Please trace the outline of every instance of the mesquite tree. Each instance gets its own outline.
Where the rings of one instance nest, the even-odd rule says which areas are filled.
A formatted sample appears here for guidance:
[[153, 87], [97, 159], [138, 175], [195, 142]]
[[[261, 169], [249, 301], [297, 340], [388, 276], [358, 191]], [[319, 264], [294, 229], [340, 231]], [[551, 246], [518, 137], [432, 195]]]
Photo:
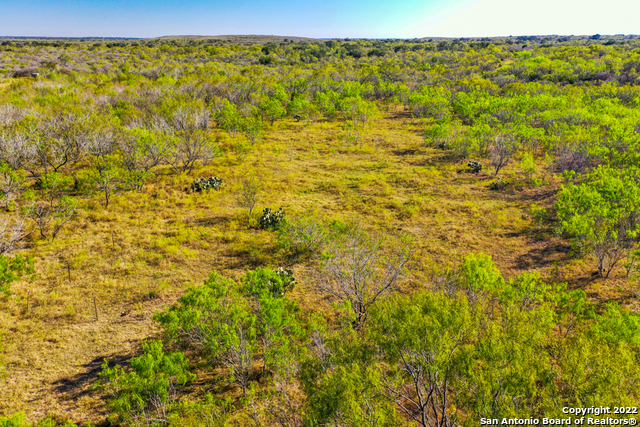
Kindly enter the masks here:
[[586, 181], [578, 185], [568, 183], [561, 192], [557, 207], [561, 230], [567, 232], [582, 249], [596, 258], [598, 271], [600, 277], [608, 277], [615, 266], [635, 248], [640, 230], [640, 186], [638, 182], [638, 176], [629, 171], [601, 167], [595, 170], [586, 177]]
[[322, 265], [315, 276], [315, 284], [320, 291], [328, 294], [340, 302], [348, 304], [353, 313], [354, 319], [354, 325], [357, 329], [366, 321], [369, 309], [384, 295], [394, 291], [406, 265], [410, 259], [410, 250], [407, 242], [401, 242], [390, 248], [386, 246], [381, 238], [370, 235], [352, 226], [345, 234], [327, 240], [325, 245], [327, 256]]
[[518, 147], [517, 141], [512, 137], [508, 135], [500, 135], [494, 137], [492, 142], [489, 146], [489, 152], [491, 161], [495, 171], [494, 175], [496, 176], [503, 167], [507, 166], [516, 151]]
[[176, 388], [194, 379], [195, 375], [188, 371], [188, 361], [181, 352], [170, 353], [164, 352], [162, 342], [156, 340], [141, 343], [144, 354], [131, 360], [131, 371], [126, 371], [119, 366], [111, 367], [106, 359], [102, 366], [102, 371], [99, 375], [101, 382], [99, 387], [109, 395], [109, 406], [120, 416], [121, 420], [133, 425], [155, 425], [159, 423], [167, 423], [173, 405], [177, 398]]

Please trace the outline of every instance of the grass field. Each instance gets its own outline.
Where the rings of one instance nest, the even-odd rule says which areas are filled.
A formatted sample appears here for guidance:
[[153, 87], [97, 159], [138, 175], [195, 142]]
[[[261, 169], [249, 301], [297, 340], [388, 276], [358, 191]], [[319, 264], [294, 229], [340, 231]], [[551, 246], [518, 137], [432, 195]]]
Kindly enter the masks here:
[[[96, 195], [54, 241], [30, 234], [24, 252], [34, 255], [37, 275], [30, 283], [27, 279], [15, 284], [6, 309], [0, 312], [0, 329], [5, 330], [4, 382], [0, 388], [0, 416], [23, 410], [31, 421], [48, 414], [70, 417], [77, 422], [102, 420], [106, 413], [104, 403], [92, 386], [103, 360], [122, 363], [139, 351], [139, 342], [159, 333], [151, 314], [176, 300], [188, 285], [201, 283], [213, 270], [237, 279], [245, 270], [263, 266], [291, 266], [299, 283], [292, 296], [303, 306], [328, 304], [314, 290], [308, 271], [314, 265], [294, 263], [278, 250], [276, 233], [252, 228], [246, 211], [237, 206], [236, 194], [244, 177], [254, 176], [263, 184], [254, 215], [265, 207], [283, 208], [290, 217], [321, 215], [324, 219], [358, 223], [367, 230], [394, 238], [407, 235], [413, 242], [413, 261], [403, 287], [406, 291], [426, 286], [434, 272], [456, 265], [467, 252], [488, 252], [506, 277], [535, 268], [546, 278], [584, 289], [593, 299], [630, 303], [633, 291], [622, 276], [607, 280], [595, 278], [593, 263], [573, 256], [568, 242], [554, 235], [550, 216], [535, 220], [530, 211], [534, 203], [551, 211], [559, 184], [541, 167], [536, 175], [547, 184], [542, 188], [527, 183], [517, 161], [509, 165], [502, 176], [515, 184], [504, 191], [489, 191], [490, 173], [473, 174], [452, 153], [424, 146], [421, 121], [394, 107], [372, 122], [357, 144], [346, 144], [339, 123], [323, 121], [307, 124], [286, 119], [267, 131], [264, 138], [246, 153], [234, 148], [233, 140], [223, 134], [218, 135], [226, 153], [188, 175], [161, 168], [142, 191], [117, 194], [106, 209]], [[219, 176], [224, 181], [221, 189], [200, 194], [185, 191], [195, 177]], [[214, 385], [199, 381], [192, 391], [198, 395]]]

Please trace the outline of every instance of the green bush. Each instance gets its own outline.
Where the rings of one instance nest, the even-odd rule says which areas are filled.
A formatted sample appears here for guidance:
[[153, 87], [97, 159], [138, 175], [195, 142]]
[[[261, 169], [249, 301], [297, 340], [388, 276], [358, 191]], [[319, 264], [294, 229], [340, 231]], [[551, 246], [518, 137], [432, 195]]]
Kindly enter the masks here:
[[[68, 420], [63, 422], [56, 421], [49, 417], [42, 419], [34, 424], [28, 423], [26, 422], [24, 413], [16, 413], [11, 416], [7, 417], [0, 417], [0, 427], [76, 427], [76, 424]], [[91, 423], [86, 426], [91, 427]]]
[[188, 362], [181, 352], [164, 353], [162, 341], [153, 341], [143, 342], [142, 347], [144, 354], [131, 360], [131, 371], [126, 371], [118, 365], [111, 369], [106, 359], [102, 366], [102, 371], [99, 375], [101, 382], [98, 387], [107, 392], [110, 397], [109, 405], [120, 418], [120, 420], [132, 425], [161, 425], [167, 422], [167, 415], [171, 410], [176, 398], [175, 388], [185, 384], [189, 381], [195, 379], [195, 375], [187, 370]]
[[310, 257], [319, 253], [329, 233], [327, 225], [319, 214], [315, 216], [292, 218], [284, 222], [279, 228], [279, 236], [278, 234], [279, 247], [285, 250], [288, 254], [294, 258], [301, 258]]
[[619, 262], [637, 247], [640, 225], [638, 218], [640, 214], [640, 185], [638, 185], [638, 172], [634, 170], [628, 171], [605, 167], [600, 167], [584, 177], [586, 182], [576, 185], [569, 183], [563, 187], [556, 205], [561, 229], [568, 234], [583, 251], [596, 257], [598, 271], [601, 277], [607, 277]]
[[243, 286], [243, 290], [250, 295], [259, 295], [266, 291], [276, 297], [281, 297], [294, 288], [295, 284], [295, 279], [293, 276], [293, 271], [281, 267], [277, 270], [272, 270], [268, 268], [261, 268], [254, 271], [248, 271], [242, 280]]
[[214, 273], [202, 286], [189, 288], [176, 304], [167, 311], [159, 313], [154, 318], [164, 326], [169, 339], [183, 337], [189, 342], [202, 350], [211, 361], [227, 368], [229, 373], [229, 379], [239, 385], [245, 394], [249, 382], [253, 357], [258, 344], [256, 324], [257, 320], [247, 300], [239, 293], [235, 282]]
[[226, 426], [231, 413], [234, 409], [231, 403], [231, 399], [223, 400], [216, 399], [211, 394], [207, 394], [202, 401], [192, 401], [188, 399], [183, 400], [176, 404], [175, 412], [168, 417], [168, 426], [177, 427], [222, 427]]
[[225, 367], [229, 381], [237, 384], [245, 395], [249, 389], [249, 382], [254, 379], [253, 370], [257, 356], [262, 355], [263, 372], [268, 369], [273, 372], [284, 369], [291, 364], [291, 357], [302, 350], [298, 343], [304, 339], [304, 331], [299, 318], [300, 309], [285, 297], [285, 292], [293, 287], [294, 281], [290, 271], [280, 269], [275, 271], [267, 268], [248, 272], [242, 279], [242, 286], [215, 273], [201, 286], [192, 287], [168, 310], [158, 313], [154, 318], [163, 325], [167, 338], [192, 345], [217, 366]]
[[18, 255], [12, 258], [9, 258], [3, 255], [0, 255], [0, 293], [4, 293], [6, 295], [10, 295], [10, 285], [21, 278], [24, 274], [34, 274], [33, 260], [29, 257], [25, 257]]

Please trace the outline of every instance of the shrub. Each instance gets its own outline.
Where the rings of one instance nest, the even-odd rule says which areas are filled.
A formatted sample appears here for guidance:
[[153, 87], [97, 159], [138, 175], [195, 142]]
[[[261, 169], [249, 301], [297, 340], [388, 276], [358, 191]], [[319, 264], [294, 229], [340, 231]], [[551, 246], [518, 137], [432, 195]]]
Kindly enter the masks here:
[[24, 238], [27, 234], [24, 229], [24, 222], [20, 217], [8, 218], [0, 221], [0, 254], [5, 254], [14, 250], [18, 242]]
[[276, 57], [272, 56], [264, 55], [266, 56], [261, 56], [258, 61], [260, 65], [277, 65], [277, 61], [278, 62]]
[[76, 199], [65, 195], [61, 197], [60, 201], [54, 204], [53, 200], [50, 204], [35, 201], [30, 205], [23, 208], [26, 217], [34, 221], [39, 230], [42, 237], [47, 238], [50, 230], [51, 240], [55, 238], [64, 226], [76, 216], [78, 211], [78, 203]]
[[206, 190], [213, 189], [217, 190], [222, 184], [222, 179], [218, 177], [211, 177], [209, 178], [199, 178], [195, 179], [191, 186], [191, 189], [196, 192], [202, 192]]
[[242, 208], [247, 209], [249, 217], [251, 217], [252, 212], [257, 202], [259, 194], [263, 188], [255, 177], [251, 177], [243, 181], [237, 195], [237, 200], [238, 206]]
[[[450, 149], [449, 137], [450, 139], [450, 129], [446, 124], [442, 123], [438, 123], [434, 125], [429, 127], [424, 131], [423, 136], [426, 144], [432, 143], [432, 145], [440, 149]], [[415, 106], [414, 111], [415, 113]]]
[[326, 243], [326, 247], [321, 268], [314, 272], [315, 286], [322, 292], [329, 295], [339, 302], [349, 307], [353, 313], [353, 325], [357, 328], [364, 324], [371, 306], [383, 296], [396, 290], [397, 283], [403, 275], [406, 265], [410, 259], [410, 245], [408, 241], [399, 241], [392, 245], [387, 245], [380, 237], [367, 234], [356, 226], [352, 226], [343, 233], [333, 235]]
[[494, 167], [495, 172], [494, 175], [497, 175], [501, 169], [508, 165], [509, 162], [519, 145], [516, 139], [511, 136], [496, 136], [493, 138], [493, 142], [489, 147], [489, 151], [491, 162]]
[[0, 294], [10, 295], [10, 284], [18, 280], [24, 275], [34, 273], [33, 260], [29, 257], [25, 257], [18, 255], [12, 258], [9, 258], [3, 255], [0, 255]]
[[162, 342], [157, 340], [142, 343], [144, 354], [131, 360], [131, 371], [127, 372], [119, 366], [110, 368], [106, 359], [102, 366], [102, 372], [98, 375], [102, 381], [101, 388], [111, 395], [110, 405], [123, 421], [133, 425], [167, 423], [167, 415], [176, 399], [176, 386], [185, 384], [196, 377], [187, 370], [188, 362], [181, 352], [164, 353]]
[[597, 261], [598, 271], [601, 277], [608, 277], [613, 268], [632, 251], [636, 248], [640, 231], [639, 217], [640, 187], [637, 182], [638, 178], [631, 172], [601, 167], [595, 170], [587, 176], [586, 182], [576, 185], [569, 183], [563, 187], [556, 205], [562, 231], [567, 233], [581, 249], [595, 257]]
[[328, 233], [327, 228], [320, 215], [315, 216], [292, 218], [285, 221], [279, 229], [279, 240], [280, 246], [288, 252], [293, 257], [311, 257], [319, 252]]
[[295, 279], [293, 276], [293, 270], [285, 269], [281, 267], [276, 270], [272, 270], [268, 268], [261, 268], [254, 271], [248, 271], [242, 280], [244, 291], [253, 295], [259, 295], [265, 291], [276, 297], [281, 297], [294, 288], [295, 284]]
[[274, 212], [269, 208], [264, 208], [262, 217], [259, 220], [259, 229], [267, 229], [271, 228], [274, 229], [278, 228], [284, 219], [285, 213], [280, 207], [278, 211]]
[[234, 408], [230, 397], [224, 400], [216, 399], [212, 394], [207, 394], [202, 401], [196, 400], [185, 399], [175, 404], [175, 412], [168, 417], [169, 421], [167, 425], [173, 427], [222, 427], [226, 426], [229, 419]]
[[215, 363], [227, 367], [229, 374], [229, 379], [239, 385], [245, 395], [251, 376], [251, 369], [258, 342], [256, 325], [257, 319], [248, 303], [238, 292], [236, 283], [215, 273], [202, 286], [189, 288], [176, 304], [167, 311], [156, 314], [155, 319], [164, 326], [168, 337], [184, 339], [196, 346], [202, 348], [207, 357]]
[[23, 184], [25, 180], [25, 173], [22, 171], [18, 171], [14, 170], [4, 162], [0, 162], [0, 206], [7, 207], [11, 205], [23, 189]]
[[34, 424], [28, 423], [25, 419], [24, 413], [16, 413], [11, 416], [7, 417], [0, 417], [0, 427], [69, 427], [76, 427], [76, 424], [68, 420], [63, 422], [55, 420], [49, 417], [42, 419]]

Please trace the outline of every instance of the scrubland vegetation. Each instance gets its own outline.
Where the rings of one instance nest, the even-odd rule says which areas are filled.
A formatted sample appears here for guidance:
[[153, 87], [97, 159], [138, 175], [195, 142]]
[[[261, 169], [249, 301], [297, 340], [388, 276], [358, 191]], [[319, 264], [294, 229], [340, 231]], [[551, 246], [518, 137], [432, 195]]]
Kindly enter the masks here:
[[562, 407], [640, 406], [640, 358], [639, 275], [640, 233], [640, 39], [596, 36], [459, 40], [324, 41], [262, 38], [105, 41], [7, 40], [0, 42], [0, 311], [0, 426], [149, 425], [194, 426], [476, 426], [481, 418], [563, 417]]

